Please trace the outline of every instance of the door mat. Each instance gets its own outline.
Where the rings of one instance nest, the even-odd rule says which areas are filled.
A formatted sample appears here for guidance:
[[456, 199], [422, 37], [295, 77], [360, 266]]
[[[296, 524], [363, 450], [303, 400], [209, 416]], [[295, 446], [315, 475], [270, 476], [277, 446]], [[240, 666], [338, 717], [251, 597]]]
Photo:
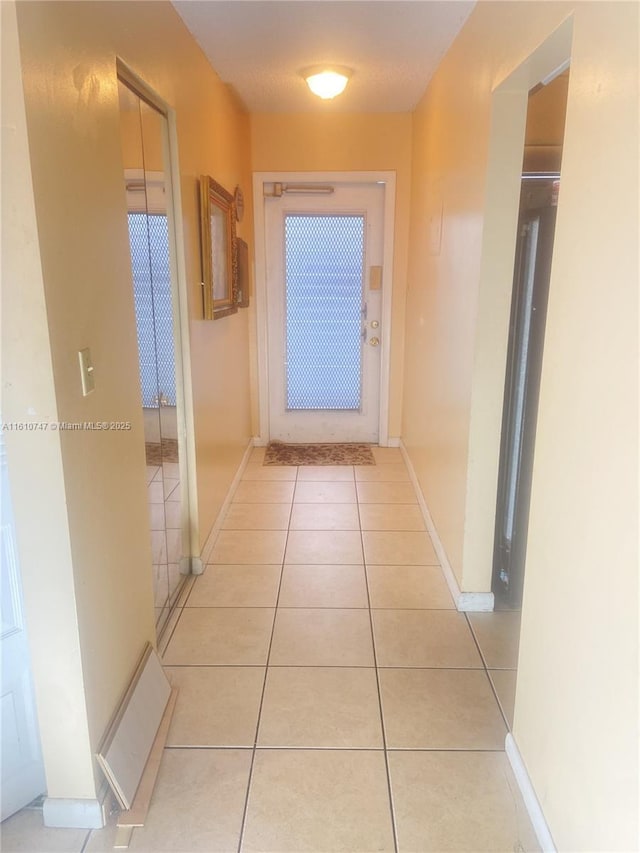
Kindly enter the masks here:
[[153, 465], [160, 466], [164, 462], [178, 462], [178, 447], [176, 439], [162, 438], [162, 444], [158, 443], [146, 442], [145, 446], [146, 456], [146, 464], [151, 466]]
[[272, 465], [298, 466], [305, 465], [372, 465], [376, 464], [370, 445], [362, 443], [291, 444], [272, 442], [267, 446], [263, 465]]

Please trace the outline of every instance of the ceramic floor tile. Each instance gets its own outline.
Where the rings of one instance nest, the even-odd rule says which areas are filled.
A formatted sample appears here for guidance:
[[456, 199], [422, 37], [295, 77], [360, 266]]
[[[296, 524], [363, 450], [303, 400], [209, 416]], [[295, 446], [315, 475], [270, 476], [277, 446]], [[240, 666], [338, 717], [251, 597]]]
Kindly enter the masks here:
[[167, 559], [166, 540], [166, 534], [163, 526], [161, 529], [151, 529], [151, 543], [152, 561], [154, 565], [165, 563]]
[[146, 465], [146, 481], [148, 485], [153, 481], [160, 470], [160, 466], [152, 466]]
[[266, 447], [254, 447], [250, 455], [249, 460], [249, 464], [261, 464], [263, 463], [266, 451]]
[[292, 503], [295, 485], [294, 481], [271, 482], [267, 481], [263, 482], [259, 481], [241, 481], [238, 485], [233, 498], [233, 503]]
[[165, 491], [165, 500], [169, 502], [178, 501], [182, 501], [182, 488], [179, 483], [169, 492]]
[[363, 565], [284, 565], [279, 602], [279, 607], [334, 608], [368, 608], [368, 602], [365, 573]]
[[539, 850], [532, 827], [505, 753], [459, 752], [407, 752], [389, 753], [389, 766], [400, 853], [443, 853], [448, 850], [457, 853], [487, 853]]
[[161, 658], [163, 658], [177, 623], [181, 614], [181, 611], [177, 606], [170, 615], [168, 620], [162, 629], [160, 637], [158, 639], [157, 651]]
[[152, 566], [153, 580], [154, 604], [158, 607], [162, 608], [165, 604], [169, 596], [168, 566], [165, 562], [164, 564], [155, 564]]
[[175, 462], [163, 462], [162, 468], [163, 472], [163, 477], [170, 478], [175, 480], [179, 480], [180, 476], [180, 468], [179, 463]]
[[167, 665], [237, 665], [262, 666], [266, 663], [273, 622], [274, 610], [267, 608], [184, 608], [181, 616], [164, 656], [163, 663]]
[[360, 510], [361, 530], [400, 531], [425, 531], [426, 527], [420, 508], [417, 504], [360, 504]]
[[353, 609], [280, 609], [277, 614], [269, 662], [269, 666], [373, 666], [374, 660], [368, 611]]
[[396, 504], [416, 504], [418, 503], [415, 491], [411, 483], [394, 483], [385, 482], [381, 483], [361, 482], [356, 483], [357, 490], [358, 502], [360, 503], [383, 504], [387, 503]]
[[486, 674], [483, 670], [414, 669], [381, 669], [379, 673], [383, 715], [388, 748], [429, 749], [460, 749], [503, 750], [507, 731]]
[[438, 565], [438, 560], [428, 532], [367, 531], [362, 534], [366, 564], [389, 565]]
[[315, 750], [257, 750], [254, 766], [242, 849], [243, 853], [300, 853], [305, 850], [326, 853], [371, 853], [375, 851], [393, 851], [394, 847], [384, 755], [381, 751]]
[[167, 555], [167, 559], [169, 563], [179, 563], [182, 555], [182, 533], [181, 529], [167, 528], [166, 531]]
[[165, 476], [163, 479], [163, 491], [164, 499], [166, 500], [172, 495], [175, 490], [179, 485], [179, 480], [175, 478], [169, 478]]
[[187, 603], [187, 607], [276, 607], [281, 571], [281, 565], [208, 565], [204, 573], [197, 577], [193, 590]]
[[296, 503], [356, 503], [356, 492], [355, 483], [351, 482], [333, 482], [297, 481], [294, 499]]
[[221, 529], [238, 530], [284, 530], [288, 528], [291, 511], [291, 504], [275, 503], [270, 504], [232, 503], [228, 510]]
[[209, 562], [217, 564], [275, 564], [282, 563], [287, 535], [286, 531], [277, 530], [257, 531], [245, 531], [221, 530], [216, 540]]
[[47, 853], [80, 853], [89, 833], [87, 829], [48, 828], [43, 825], [42, 809], [25, 808], [3, 821], [0, 828], [1, 846], [3, 853]]
[[308, 564], [363, 564], [363, 557], [361, 535], [358, 531], [291, 531], [288, 536], [285, 558], [285, 563]]
[[469, 613], [469, 619], [470, 623], [488, 667], [492, 669], [517, 669], [520, 631], [520, 611], [497, 611], [492, 613]]
[[169, 563], [167, 567], [168, 573], [168, 578], [171, 602], [172, 606], [178, 596], [179, 596], [181, 587], [186, 577], [181, 573], [179, 564]]
[[354, 470], [356, 480], [362, 482], [410, 482], [409, 474], [404, 462], [372, 466], [355, 466]]
[[166, 501], [164, 505], [165, 517], [165, 521], [167, 529], [174, 529], [181, 528], [181, 502], [176, 502]]
[[252, 747], [255, 739], [265, 673], [264, 667], [165, 667], [165, 671], [172, 685], [180, 689], [167, 741], [167, 746], [213, 746]]
[[173, 851], [177, 853], [192, 853], [222, 851], [226, 853], [237, 849], [240, 833], [251, 760], [251, 750], [179, 749], [165, 749], [156, 786], [144, 827], [134, 829], [129, 851], [143, 853]]
[[372, 608], [413, 609], [456, 609], [442, 572], [439, 566], [426, 566], [370, 565], [366, 568]]
[[300, 466], [298, 470], [298, 481], [323, 481], [328, 482], [345, 481], [354, 482], [354, 470], [353, 466], [346, 465], [342, 466], [322, 465]]
[[455, 668], [482, 668], [482, 663], [464, 615], [452, 610], [372, 610], [378, 667], [432, 667]]
[[244, 481], [295, 481], [297, 477], [297, 468], [294, 466], [265, 466], [261, 463], [251, 463], [246, 466], [241, 479]]
[[113, 853], [115, 848], [116, 838], [118, 832], [117, 821], [119, 814], [119, 810], [115, 805], [112, 813], [108, 813], [106, 826], [98, 830], [92, 830], [83, 853]]
[[401, 452], [399, 448], [385, 447], [372, 446], [371, 450], [377, 465], [386, 464], [397, 464], [404, 461]]
[[150, 522], [150, 531], [159, 531], [161, 532], [165, 530], [165, 505], [163, 501], [149, 504]]
[[258, 742], [258, 746], [288, 747], [379, 748], [383, 746], [376, 673], [374, 669], [325, 668], [319, 667], [269, 667], [262, 709]]
[[489, 674], [492, 681], [501, 706], [510, 728], [513, 728], [513, 723], [517, 674], [517, 670], [490, 670]]
[[310, 504], [294, 503], [291, 515], [290, 530], [359, 530], [360, 526], [357, 503], [344, 504]]
[[154, 481], [149, 484], [147, 488], [148, 498], [148, 502], [151, 504], [164, 504], [164, 494], [163, 483], [160, 481]]

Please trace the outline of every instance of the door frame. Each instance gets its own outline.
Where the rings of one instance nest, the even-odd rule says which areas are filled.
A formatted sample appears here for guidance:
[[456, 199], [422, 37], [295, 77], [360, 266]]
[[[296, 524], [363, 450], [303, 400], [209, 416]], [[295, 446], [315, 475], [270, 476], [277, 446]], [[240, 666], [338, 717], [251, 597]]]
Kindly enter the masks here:
[[[494, 597], [491, 591], [496, 505], [509, 323], [519, 216], [523, 155], [529, 92], [535, 85], [566, 69], [572, 57], [573, 17], [568, 17], [528, 56], [493, 88], [491, 104], [491, 120], [486, 168], [486, 188], [476, 312], [466, 477], [465, 518], [460, 586], [466, 593], [464, 608], [494, 610]], [[561, 197], [558, 204], [558, 216], [562, 215]]]
[[175, 369], [176, 373], [176, 404], [178, 423], [178, 445], [181, 481], [181, 502], [182, 558], [180, 566], [181, 574], [201, 574], [203, 570], [200, 548], [196, 474], [195, 433], [189, 320], [188, 283], [183, 239], [179, 236], [184, 233], [183, 225], [176, 111], [118, 56], [116, 62], [117, 77], [136, 94], [160, 113], [167, 120], [163, 133], [163, 160], [169, 169], [169, 175], [165, 177], [166, 205], [170, 251], [169, 257], [173, 312]]
[[253, 172], [255, 263], [256, 348], [258, 391], [258, 435], [254, 440], [255, 445], [263, 446], [269, 444], [269, 385], [267, 364], [268, 352], [265, 207], [263, 192], [263, 183], [339, 183], [362, 184], [385, 183], [383, 214], [383, 255], [381, 325], [379, 417], [379, 444], [387, 447], [389, 438], [388, 419], [389, 411], [390, 356], [395, 217], [396, 175], [395, 171], [271, 172]]
[[[547, 312], [557, 207], [549, 202], [549, 206], [523, 207], [520, 214], [511, 304], [498, 474], [492, 581], [492, 590], [496, 599], [514, 608], [521, 607], [524, 581], [524, 574], [535, 444]], [[533, 265], [530, 289], [529, 334], [525, 333], [521, 324], [522, 299], [526, 295], [523, 268], [531, 257], [529, 244], [523, 241], [529, 235], [531, 222], [536, 222], [536, 240], [532, 253]], [[510, 472], [515, 474], [512, 512], [513, 516], [508, 565], [508, 588], [501, 579], [501, 570], [504, 566], [505, 533], [504, 528], [505, 513], [508, 505], [507, 482]], [[515, 464], [509, 449], [515, 408], [516, 387], [521, 385], [522, 392], [519, 460]], [[524, 367], [519, 382], [515, 375], [518, 367]], [[526, 341], [527, 351], [522, 364], [522, 346]]]

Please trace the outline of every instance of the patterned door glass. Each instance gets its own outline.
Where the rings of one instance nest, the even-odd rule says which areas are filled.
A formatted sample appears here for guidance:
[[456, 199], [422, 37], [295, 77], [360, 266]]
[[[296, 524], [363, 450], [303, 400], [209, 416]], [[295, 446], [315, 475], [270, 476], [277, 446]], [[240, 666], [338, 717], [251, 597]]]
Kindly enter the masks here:
[[128, 217], [134, 287], [142, 396], [144, 407], [157, 408], [161, 405], [176, 406], [174, 349], [167, 216], [161, 215], [148, 215], [144, 213], [130, 213]]
[[362, 298], [364, 255], [364, 215], [286, 214], [285, 221], [286, 379], [286, 410], [360, 410], [362, 386]]

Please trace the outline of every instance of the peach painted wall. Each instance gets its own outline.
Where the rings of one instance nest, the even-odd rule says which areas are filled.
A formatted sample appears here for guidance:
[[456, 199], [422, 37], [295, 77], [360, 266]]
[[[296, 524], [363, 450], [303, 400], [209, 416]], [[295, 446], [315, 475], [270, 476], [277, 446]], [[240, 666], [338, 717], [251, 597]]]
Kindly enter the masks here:
[[[415, 114], [406, 335], [403, 438], [462, 591], [489, 591], [499, 436], [518, 187], [517, 171], [524, 135], [527, 81], [514, 74], [567, 19], [573, 30], [567, 45], [571, 58], [564, 154], [545, 346], [525, 582], [514, 733], [558, 850], [629, 850], [638, 848], [638, 202], [638, 6], [630, 3], [521, 3], [479, 2], [441, 64]], [[514, 73], [512, 88], [498, 89]], [[435, 239], [442, 210], [441, 242]]]
[[[35, 206], [57, 416], [64, 421], [132, 421], [131, 432], [60, 434], [62, 472], [51, 469], [65, 500], [73, 585], [68, 591], [78, 624], [78, 637], [68, 637], [69, 653], [80, 651], [83, 666], [73, 685], [83, 693], [91, 750], [95, 749], [147, 640], [155, 640], [142, 421], [138, 382], [137, 353], [120, 140], [116, 58], [120, 59], [176, 111], [182, 205], [179, 226], [188, 286], [191, 376], [193, 390], [200, 540], [203, 545], [251, 437], [249, 370], [249, 318], [247, 310], [215, 323], [202, 320], [199, 246], [198, 177], [207, 173], [232, 192], [236, 184], [244, 186], [248, 211], [239, 233], [251, 242], [249, 117], [213, 71], [169, 2], [32, 2], [16, 4]], [[43, 740], [55, 731], [60, 704], [55, 697], [57, 664], [48, 641], [57, 620], [40, 593], [43, 585], [54, 585], [70, 565], [61, 548], [46, 565], [23, 564]], [[53, 756], [46, 767], [50, 797], [93, 797], [92, 785], [68, 779], [73, 756], [86, 761], [86, 743], [63, 743], [68, 766]], [[77, 350], [91, 347], [97, 390], [86, 398], [81, 395]], [[39, 535], [40, 518], [34, 513], [17, 518], [22, 539]], [[26, 375], [40, 368], [34, 362], [21, 365]], [[24, 251], [38, 254], [38, 246], [31, 242]], [[29, 400], [18, 413], [27, 416]]]
[[393, 288], [390, 372], [389, 437], [400, 436], [403, 366], [405, 297], [407, 269], [407, 246], [410, 188], [411, 138], [412, 115], [408, 113], [388, 114], [367, 114], [315, 113], [293, 114], [251, 114], [252, 166], [254, 172], [293, 171], [396, 171], [395, 239], [393, 265]]

